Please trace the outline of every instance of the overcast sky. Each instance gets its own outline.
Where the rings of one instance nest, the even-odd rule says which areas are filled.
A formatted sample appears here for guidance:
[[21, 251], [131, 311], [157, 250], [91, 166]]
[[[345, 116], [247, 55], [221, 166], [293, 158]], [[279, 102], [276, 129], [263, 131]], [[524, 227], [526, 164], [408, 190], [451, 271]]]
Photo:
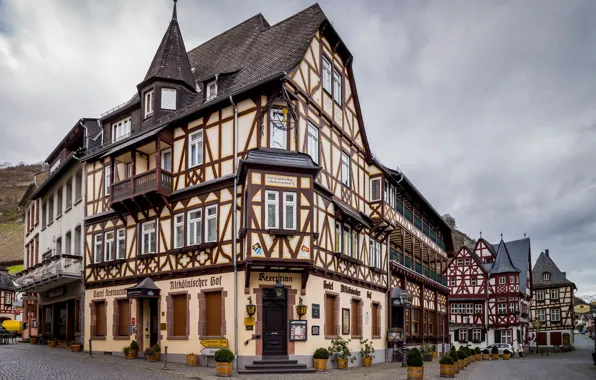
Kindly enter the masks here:
[[[551, 0], [521, 1], [323, 1], [319, 2], [354, 56], [354, 68], [365, 124], [373, 152], [389, 167], [399, 166], [440, 213], [452, 213], [460, 229], [477, 239], [481, 229], [484, 237], [495, 243], [502, 232], [506, 241], [521, 238], [525, 232], [531, 237], [533, 261], [547, 247], [552, 257], [583, 294], [596, 294], [596, 22], [596, 1]], [[42, 161], [80, 117], [94, 117], [130, 98], [143, 78], [171, 17], [172, 0], [82, 1], [0, 0], [0, 161]], [[313, 3], [308, 1], [178, 1], [178, 18], [188, 50], [260, 12], [272, 25]]]

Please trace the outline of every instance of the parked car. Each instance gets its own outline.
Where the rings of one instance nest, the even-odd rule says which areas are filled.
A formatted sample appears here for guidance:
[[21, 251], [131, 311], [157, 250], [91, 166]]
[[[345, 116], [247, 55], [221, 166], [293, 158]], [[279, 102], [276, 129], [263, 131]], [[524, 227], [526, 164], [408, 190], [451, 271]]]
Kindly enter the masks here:
[[488, 346], [485, 348], [488, 349], [490, 353], [492, 349], [492, 348], [496, 346], [498, 350], [498, 352], [501, 356], [503, 354], [505, 349], [509, 350], [511, 353], [511, 357], [515, 356], [516, 351], [511, 344], [496, 343]]

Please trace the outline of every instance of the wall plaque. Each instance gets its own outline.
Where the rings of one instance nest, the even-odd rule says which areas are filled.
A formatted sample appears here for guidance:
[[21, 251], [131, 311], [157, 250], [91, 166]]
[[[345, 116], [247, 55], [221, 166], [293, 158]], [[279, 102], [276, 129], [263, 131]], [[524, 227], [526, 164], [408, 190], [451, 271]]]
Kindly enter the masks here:
[[313, 336], [317, 336], [320, 335], [320, 327], [317, 325], [313, 325], [311, 328], [311, 333]]
[[320, 317], [320, 304], [312, 304], [312, 309], [311, 307], [312, 313], [312, 318], [315, 319], [319, 319]]
[[272, 186], [282, 187], [297, 188], [297, 178], [295, 177], [280, 175], [273, 175], [267, 174], [265, 177], [265, 185]]

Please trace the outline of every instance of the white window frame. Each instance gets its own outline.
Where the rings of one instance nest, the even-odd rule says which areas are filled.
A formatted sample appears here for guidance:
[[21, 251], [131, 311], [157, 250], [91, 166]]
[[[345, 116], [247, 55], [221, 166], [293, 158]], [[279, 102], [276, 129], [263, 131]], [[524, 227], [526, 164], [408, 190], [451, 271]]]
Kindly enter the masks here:
[[463, 260], [462, 258], [458, 258], [457, 261], [457, 266], [463, 266]]
[[554, 308], [550, 309], [550, 321], [553, 322], [560, 322], [561, 320], [561, 310], [558, 308]]
[[507, 312], [507, 303], [498, 303], [498, 315], [505, 315]]
[[[187, 212], [187, 246], [197, 245], [202, 243], [202, 208], [197, 208], [199, 209], [194, 209]], [[190, 233], [194, 230], [194, 234]]]
[[206, 101], [209, 101], [216, 98], [217, 96], [218, 88], [217, 84], [217, 80], [214, 80], [207, 83], [205, 88], [206, 96]]
[[104, 261], [110, 261], [114, 260], [115, 256], [115, 250], [114, 241], [115, 243], [114, 235], [114, 231], [109, 231], [105, 233], [104, 240]]
[[342, 234], [343, 230], [342, 223], [336, 220], [335, 225], [335, 240], [336, 238], [335, 245], [335, 252], [340, 253], [342, 252], [343, 245], [342, 238], [343, 240]]
[[153, 111], [154, 107], [153, 108], [154, 96], [154, 90], [149, 90], [151, 91], [147, 91], [144, 95], [144, 103], [145, 101], [144, 107], [145, 105], [144, 112], [144, 117], [147, 118], [153, 115]]
[[[180, 248], [184, 246], [184, 236], [185, 218], [185, 214], [181, 213], [183, 214], [178, 214], [174, 215], [174, 229], [173, 233], [174, 237], [173, 246], [175, 249]], [[181, 227], [181, 232], [179, 233], [178, 227]]]
[[543, 275], [543, 281], [550, 281], [551, 276], [550, 272], [544, 272]]
[[319, 164], [320, 156], [320, 132], [318, 128], [312, 123], [308, 120], [307, 135], [307, 147], [308, 153], [316, 164]]
[[376, 268], [380, 269], [381, 267], [381, 243], [373, 239], [370, 239], [370, 266]]
[[450, 286], [456, 286], [456, 282], [454, 277], [450, 278]]
[[131, 117], [127, 117], [127, 118], [120, 120], [116, 122], [112, 123], [112, 142], [116, 142], [122, 140], [130, 135], [131, 131]]
[[322, 73], [322, 80], [324, 89], [328, 94], [332, 95], [333, 89], [333, 65], [331, 61], [323, 54]]
[[[369, 199], [372, 203], [373, 202], [381, 201], [381, 177], [378, 177], [370, 179], [370, 194]], [[374, 190], [376, 185], [378, 190], [376, 193]]]
[[353, 229], [352, 228], [352, 233], [351, 252], [351, 256], [356, 259], [358, 259], [358, 245], [359, 239], [358, 235], [359, 235], [357, 230]]
[[506, 283], [506, 277], [500, 277], [499, 280], [499, 285], [507, 284]]
[[501, 330], [501, 342], [499, 343], [506, 344], [512, 344], [512, 330], [508, 329], [506, 330]]
[[536, 290], [536, 299], [537, 301], [541, 301], [545, 300], [545, 295], [544, 290]]
[[472, 303], [467, 303], [466, 306], [466, 314], [471, 315], [472, 315], [474, 310], [473, 305]]
[[471, 286], [477, 286], [477, 280], [476, 276], [472, 276], [471, 279]]
[[125, 228], [121, 228], [116, 231], [116, 259], [121, 260], [126, 258], [126, 230]]
[[343, 77], [341, 72], [334, 68], [333, 71], [333, 97], [336, 102], [340, 105], [342, 105], [343, 85]]
[[535, 315], [539, 320], [541, 322], [545, 322], [546, 320], [546, 310], [544, 309], [537, 309]]
[[345, 152], [343, 150], [341, 153], [341, 180], [344, 185], [348, 187], [350, 187], [351, 178], [350, 177], [351, 159], [349, 155]]
[[[284, 192], [283, 197], [284, 229], [293, 230], [297, 230], [297, 219], [296, 215], [297, 207], [297, 194], [294, 192]], [[293, 199], [291, 200], [286, 199], [289, 195]], [[288, 221], [291, 221], [291, 226], [288, 226]], [[292, 210], [288, 213], [288, 207]]]
[[[270, 148], [284, 149], [288, 149], [288, 132], [287, 127], [289, 118], [287, 116], [285, 122], [283, 121], [283, 113], [282, 108], [273, 107], [275, 108], [271, 108], [269, 115], [269, 144]], [[279, 123], [283, 126], [280, 128], [274, 127], [274, 123]], [[276, 119], [281, 114], [282, 119]], [[280, 137], [281, 135], [281, 145], [280, 142]], [[280, 135], [277, 135], [278, 132]], [[276, 143], [274, 146], [274, 142]]]
[[[173, 157], [172, 150], [173, 149], [170, 148], [162, 150], [160, 155], [161, 157], [161, 169], [171, 173], [173, 170]], [[169, 153], [170, 160], [169, 158], [170, 165], [167, 169], [164, 164], [165, 160], [165, 156]]]
[[101, 234], [95, 234], [94, 237], [94, 253], [93, 260], [94, 258], [94, 263], [100, 263], [103, 259], [103, 234], [99, 233]]
[[451, 313], [452, 315], [459, 314], [457, 304], [452, 303], [451, 306]]
[[165, 88], [165, 87], [161, 89], [161, 108], [165, 110], [176, 110], [177, 95], [176, 90], [177, 89], [171, 88]]
[[[145, 255], [146, 254], [155, 254], [157, 250], [157, 243], [156, 239], [157, 235], [157, 220], [152, 220], [142, 224], [142, 229], [141, 250], [141, 254]], [[148, 251], [145, 250], [146, 239], [149, 239]], [[154, 247], [153, 252], [151, 252], [151, 242], [153, 242]], [[152, 228], [149, 227], [152, 226]]]
[[482, 304], [475, 304], [475, 314], [482, 314]]
[[[192, 168], [203, 164], [204, 160], [204, 146], [203, 142], [204, 138], [203, 129], [189, 134], [188, 143], [188, 168]], [[193, 146], [195, 146], [195, 154], [193, 154]]]
[[464, 266], [469, 266], [470, 264], [470, 258], [465, 258], [464, 261]]
[[473, 329], [472, 332], [472, 341], [475, 342], [480, 342], [481, 340], [481, 329]]
[[[205, 232], [204, 240], [206, 243], [211, 242], [216, 242], [218, 237], [217, 219], [218, 211], [217, 205], [213, 205], [205, 207], [205, 226], [204, 224]], [[214, 227], [215, 231], [210, 231], [210, 222], [214, 221]], [[213, 232], [214, 236], [213, 238], [210, 238], [210, 232]], [[214, 209], [215, 211], [214, 213], [210, 214]]]
[[514, 277], [513, 275], [509, 277], [510, 284], [515, 284], [515, 275]]
[[111, 167], [112, 166], [108, 165], [104, 167], [104, 193], [105, 197], [110, 195], [111, 181]]
[[345, 223], [342, 223], [342, 249], [343, 247], [342, 253], [347, 256], [351, 256], [351, 249], [352, 245], [351, 238], [351, 234], [352, 230], [350, 225]]
[[560, 295], [559, 293], [559, 289], [557, 288], [553, 288], [555, 289], [551, 289], [550, 294], [550, 299], [553, 300], [553, 299], [558, 300]]
[[[265, 229], [279, 229], [279, 191], [269, 190], [265, 190]], [[273, 206], [275, 210], [274, 221], [270, 220], [269, 213], [269, 206]], [[270, 200], [268, 195], [274, 195], [275, 199]]]
[[466, 329], [459, 329], [458, 336], [458, 341], [461, 342], [467, 342], [468, 340], [468, 330]]

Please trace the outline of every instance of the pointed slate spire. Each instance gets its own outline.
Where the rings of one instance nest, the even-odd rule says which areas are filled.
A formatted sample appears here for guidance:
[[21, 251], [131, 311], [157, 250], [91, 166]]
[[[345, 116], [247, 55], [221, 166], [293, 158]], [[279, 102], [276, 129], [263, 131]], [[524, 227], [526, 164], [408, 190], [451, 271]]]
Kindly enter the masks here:
[[502, 239], [497, 249], [495, 261], [490, 271], [491, 274], [522, 272], [514, 265], [505, 243]]
[[162, 79], [178, 81], [184, 83], [193, 91], [196, 89], [194, 77], [184, 43], [177, 19], [177, 2], [174, 0], [174, 4], [171, 21], [154, 56], [143, 82], [138, 86], [141, 87], [148, 81], [152, 79]]

